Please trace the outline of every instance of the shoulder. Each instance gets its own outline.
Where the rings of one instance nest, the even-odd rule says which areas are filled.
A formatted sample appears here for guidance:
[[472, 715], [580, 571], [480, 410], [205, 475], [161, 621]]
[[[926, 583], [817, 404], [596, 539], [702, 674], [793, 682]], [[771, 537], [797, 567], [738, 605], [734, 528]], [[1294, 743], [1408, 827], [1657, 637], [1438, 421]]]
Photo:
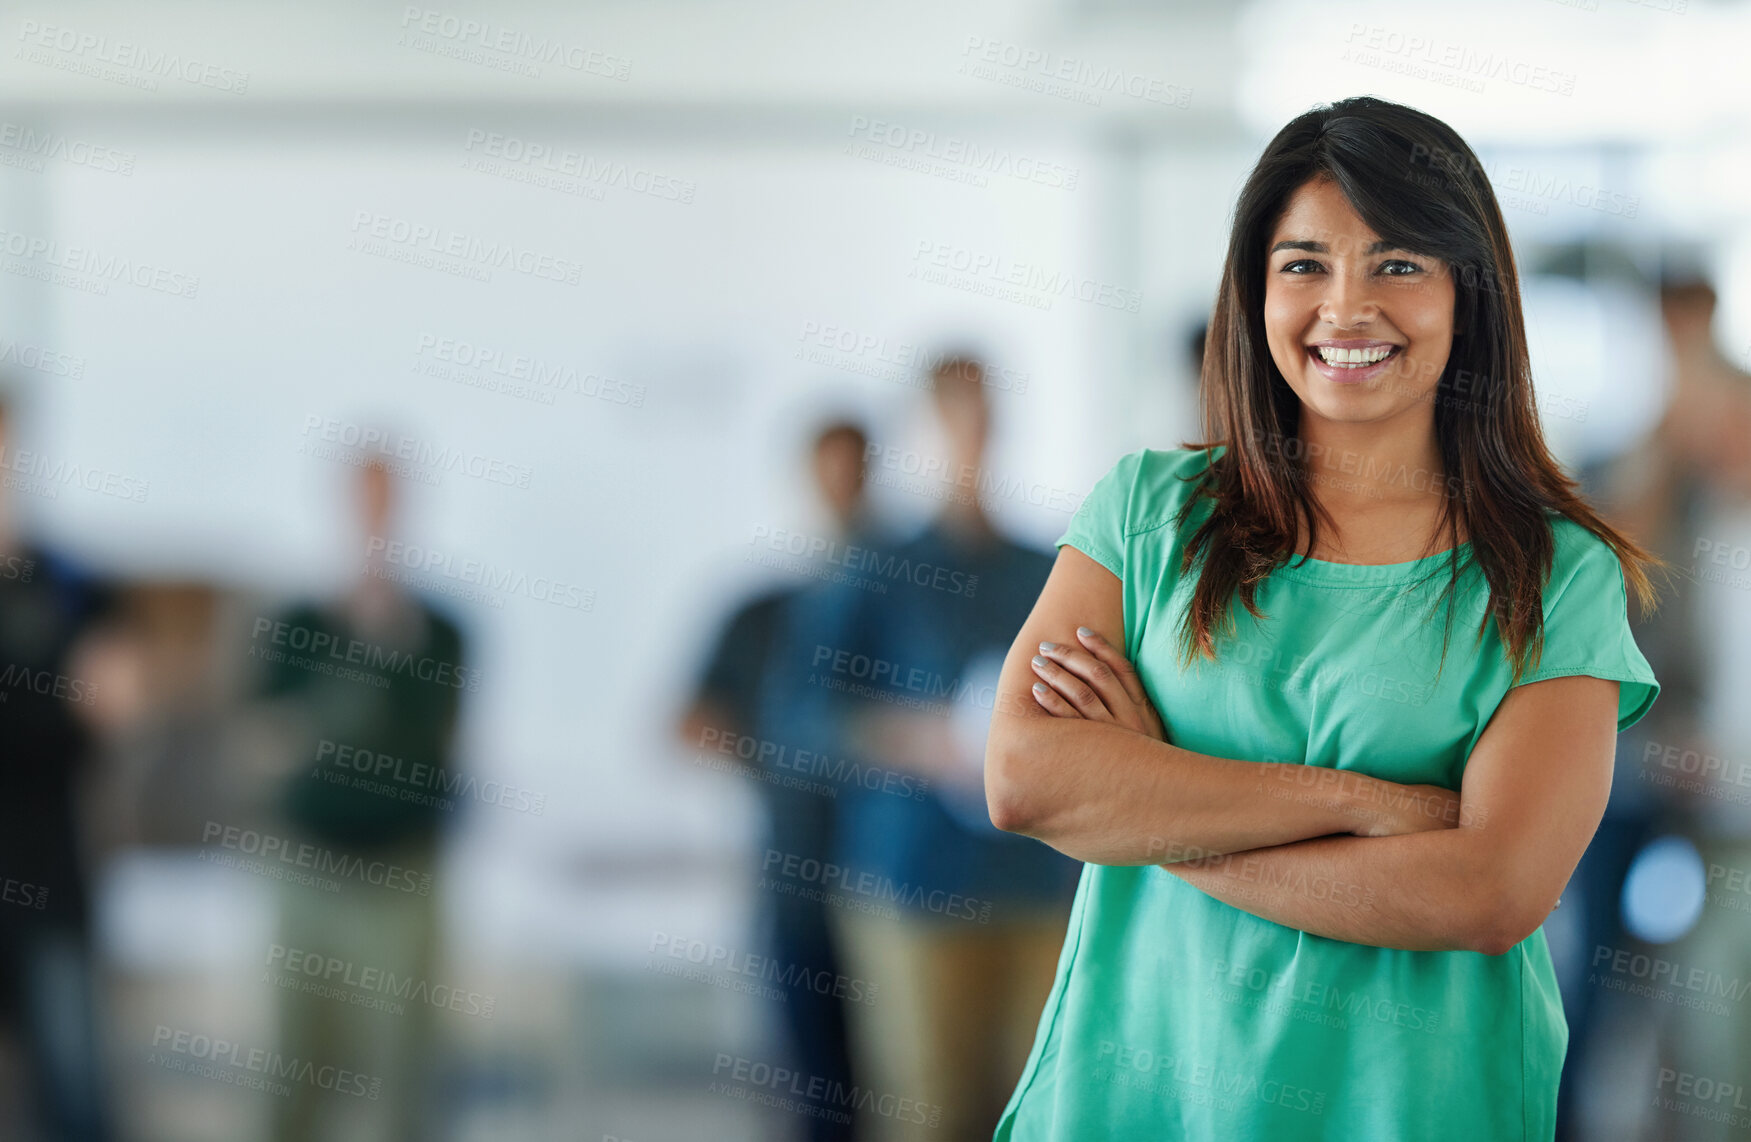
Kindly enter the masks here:
[[1548, 516], [1553, 537], [1553, 560], [1544, 593], [1548, 609], [1573, 589], [1589, 594], [1604, 592], [1626, 593], [1622, 564], [1617, 552], [1602, 538], [1580, 523], [1559, 513], [1549, 512]]
[[1049, 574], [1055, 558], [1046, 551], [1038, 547], [1007, 538], [1002, 538], [998, 540], [997, 549], [1006, 567], [1025, 579], [1036, 579], [1042, 583]]
[[300, 598], [289, 602], [274, 617], [274, 621], [286, 627], [314, 630], [327, 630], [333, 625], [331, 613], [315, 599]]
[[421, 595], [415, 601], [429, 625], [433, 644], [448, 652], [461, 647], [465, 638], [462, 624], [456, 614], [444, 603]]
[[1221, 445], [1211, 449], [1189, 448], [1162, 449], [1141, 448], [1122, 455], [1102, 478], [1091, 498], [1100, 496], [1108, 513], [1122, 514], [1124, 534], [1139, 534], [1173, 522], [1181, 509], [1194, 494], [1197, 486], [1221, 451]]
[[735, 611], [728, 625], [734, 628], [747, 629], [763, 628], [771, 624], [802, 590], [797, 587], [785, 586], [768, 589], [747, 600]]

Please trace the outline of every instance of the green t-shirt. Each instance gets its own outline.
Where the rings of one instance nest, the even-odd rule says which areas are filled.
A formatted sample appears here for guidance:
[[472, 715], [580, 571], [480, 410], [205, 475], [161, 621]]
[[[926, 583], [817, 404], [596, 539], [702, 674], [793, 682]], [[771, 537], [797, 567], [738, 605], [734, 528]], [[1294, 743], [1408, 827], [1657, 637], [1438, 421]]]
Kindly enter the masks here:
[[[1086, 866], [1083, 871], [1058, 969], [1029, 1060], [995, 1136], [1015, 1142], [1122, 1139], [1276, 1142], [1298, 1139], [1550, 1139], [1568, 1030], [1542, 928], [1504, 955], [1387, 949], [1325, 938], [1267, 921], [1212, 898], [1159, 867]], [[1429, 609], [1449, 576], [1447, 553], [1408, 563], [1368, 566], [1311, 560], [1278, 568], [1257, 591], [1262, 624], [1235, 603], [1236, 637], [1218, 642], [1218, 661], [1181, 672], [1178, 637], [1196, 573], [1177, 574], [1185, 544], [1211, 509], [1205, 499], [1178, 530], [1172, 521], [1210, 455], [1199, 450], [1139, 450], [1124, 456], [1090, 493], [1062, 538], [1114, 572], [1122, 581], [1125, 643], [1173, 744], [1211, 756], [1345, 769], [1400, 783], [1459, 787], [1467, 758], [1508, 688], [1512, 670], [1495, 629], [1476, 639], [1488, 587], [1474, 565], [1461, 575], [1445, 665], [1437, 678], [1444, 614]], [[1619, 731], [1645, 715], [1660, 688], [1630, 633], [1621, 565], [1607, 545], [1578, 525], [1553, 513], [1556, 558], [1544, 594], [1544, 656], [1522, 683], [1579, 674], [1620, 681]], [[1306, 890], [1348, 900], [1360, 886], [1309, 883]]]

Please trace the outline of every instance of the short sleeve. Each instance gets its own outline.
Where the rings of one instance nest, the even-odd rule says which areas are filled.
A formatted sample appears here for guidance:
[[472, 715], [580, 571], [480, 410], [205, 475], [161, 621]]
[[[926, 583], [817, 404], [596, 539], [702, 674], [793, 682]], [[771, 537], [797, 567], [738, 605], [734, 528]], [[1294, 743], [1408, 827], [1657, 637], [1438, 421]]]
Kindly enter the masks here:
[[769, 638], [767, 629], [777, 608], [768, 603], [763, 606], [759, 603], [743, 607], [725, 624], [701, 672], [696, 694], [698, 698], [719, 703], [745, 726], [752, 714], [751, 708]]
[[1078, 507], [1063, 535], [1056, 540], [1056, 547], [1072, 545], [1123, 580], [1130, 507], [1145, 449], [1140, 449], [1123, 456], [1100, 478]]
[[1522, 684], [1565, 676], [1584, 675], [1620, 682], [1617, 730], [1621, 733], [1647, 714], [1661, 689], [1649, 664], [1634, 640], [1629, 623], [1626, 581], [1617, 554], [1597, 536], [1567, 519], [1556, 522], [1557, 553], [1545, 592], [1543, 647], [1540, 663], [1522, 679]]

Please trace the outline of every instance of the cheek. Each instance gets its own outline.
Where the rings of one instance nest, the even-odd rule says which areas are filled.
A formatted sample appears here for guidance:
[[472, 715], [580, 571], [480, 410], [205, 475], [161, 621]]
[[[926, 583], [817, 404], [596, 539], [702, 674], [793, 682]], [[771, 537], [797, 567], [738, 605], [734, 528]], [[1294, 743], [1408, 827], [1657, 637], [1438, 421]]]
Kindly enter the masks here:
[[1444, 288], [1429, 288], [1418, 297], [1407, 313], [1412, 327], [1404, 331], [1421, 344], [1425, 352], [1443, 353], [1452, 340], [1455, 296], [1450, 284]]
[[1301, 324], [1292, 301], [1281, 294], [1267, 291], [1263, 309], [1263, 315], [1267, 340], [1273, 348], [1292, 348], [1298, 342]]

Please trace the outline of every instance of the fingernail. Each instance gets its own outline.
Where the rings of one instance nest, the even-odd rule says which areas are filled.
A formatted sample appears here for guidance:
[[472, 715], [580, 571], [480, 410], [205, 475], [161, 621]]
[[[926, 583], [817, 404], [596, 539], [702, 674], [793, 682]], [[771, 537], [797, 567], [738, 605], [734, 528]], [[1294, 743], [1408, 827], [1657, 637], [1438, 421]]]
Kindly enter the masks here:
[[1039, 667], [1044, 667], [1048, 665], [1048, 660], [1040, 656], [1034, 656], [1031, 661], [1034, 666]]
[[1043, 642], [1039, 644], [1039, 649], [1043, 652], [1051, 652], [1058, 649], [1058, 644], [1051, 642]]
[[1044, 683], [1035, 683], [1032, 688], [1037, 693], [1043, 694], [1047, 692], [1048, 688]]
[[1077, 632], [1081, 637], [1095, 637], [1095, 633], [1092, 629], [1085, 626], [1079, 626]]

